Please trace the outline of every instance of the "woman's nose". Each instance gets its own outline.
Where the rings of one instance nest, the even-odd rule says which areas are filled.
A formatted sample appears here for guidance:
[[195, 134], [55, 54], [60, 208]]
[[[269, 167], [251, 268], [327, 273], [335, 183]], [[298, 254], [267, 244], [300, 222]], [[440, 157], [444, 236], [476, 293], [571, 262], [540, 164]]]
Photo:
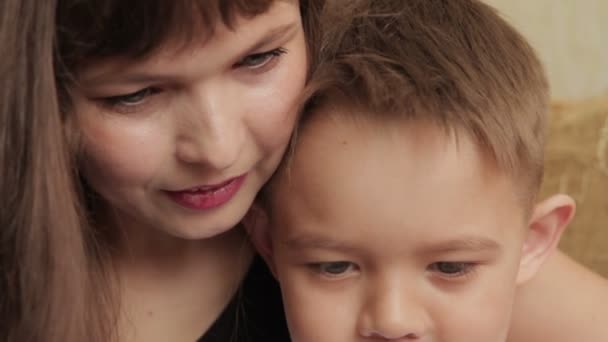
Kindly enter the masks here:
[[200, 95], [199, 99], [185, 109], [185, 113], [180, 113], [178, 125], [179, 133], [176, 148], [176, 153], [179, 160], [191, 164], [200, 164], [215, 170], [227, 170], [237, 163], [245, 144], [246, 134], [242, 114], [235, 110], [235, 106], [227, 103], [222, 106], [222, 96], [214, 92], [214, 94]]
[[400, 286], [382, 286], [381, 288], [370, 290], [371, 294], [369, 295], [361, 314], [360, 325], [359, 331], [361, 336], [369, 338], [382, 339], [389, 341], [421, 341], [428, 333], [429, 322], [426, 311], [422, 302], [414, 293], [408, 293], [408, 291]]

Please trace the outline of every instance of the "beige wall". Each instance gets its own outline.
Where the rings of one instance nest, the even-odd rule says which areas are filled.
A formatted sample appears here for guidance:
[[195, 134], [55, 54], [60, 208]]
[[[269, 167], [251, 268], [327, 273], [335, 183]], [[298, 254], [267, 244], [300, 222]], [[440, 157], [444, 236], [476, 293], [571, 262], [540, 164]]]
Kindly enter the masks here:
[[553, 97], [557, 99], [580, 99], [608, 93], [608, 0], [487, 0], [485, 1], [499, 9], [506, 19], [516, 26], [530, 41], [537, 50], [546, 66], [552, 88]]

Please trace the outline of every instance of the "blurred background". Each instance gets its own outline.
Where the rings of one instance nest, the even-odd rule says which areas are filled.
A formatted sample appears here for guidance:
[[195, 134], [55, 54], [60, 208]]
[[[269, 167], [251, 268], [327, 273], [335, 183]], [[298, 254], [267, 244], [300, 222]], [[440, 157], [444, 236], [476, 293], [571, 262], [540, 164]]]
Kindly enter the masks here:
[[553, 96], [557, 99], [566, 99], [570, 100], [583, 99], [608, 93], [608, 68], [606, 64], [608, 60], [608, 0], [486, 0], [486, 2], [497, 8], [507, 20], [520, 30], [537, 50], [546, 67], [552, 87]]
[[542, 192], [544, 196], [557, 192], [565, 192], [574, 197], [578, 205], [576, 218], [565, 234], [560, 247], [577, 260], [608, 277], [608, 0], [485, 0], [491, 5], [497, 8], [506, 20], [515, 26], [533, 45], [546, 67], [552, 90], [552, 105], [546, 154], [546, 174]]

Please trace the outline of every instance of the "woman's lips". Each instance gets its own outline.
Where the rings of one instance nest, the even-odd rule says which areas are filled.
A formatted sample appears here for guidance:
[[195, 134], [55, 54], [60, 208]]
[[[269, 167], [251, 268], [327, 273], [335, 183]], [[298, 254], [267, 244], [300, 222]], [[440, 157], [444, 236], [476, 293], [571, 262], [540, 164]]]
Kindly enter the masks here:
[[238, 191], [246, 178], [246, 174], [245, 174], [215, 185], [207, 185], [179, 191], [166, 191], [170, 198], [178, 204], [189, 209], [200, 210], [205, 210], [215, 208], [221, 206], [231, 200]]

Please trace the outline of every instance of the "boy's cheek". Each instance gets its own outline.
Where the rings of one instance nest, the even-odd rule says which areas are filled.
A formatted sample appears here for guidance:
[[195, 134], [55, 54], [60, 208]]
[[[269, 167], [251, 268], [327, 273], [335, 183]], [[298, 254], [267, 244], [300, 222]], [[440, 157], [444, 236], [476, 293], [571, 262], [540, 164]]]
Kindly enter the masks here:
[[296, 266], [290, 258], [291, 257], [282, 245], [270, 236], [270, 240], [274, 247], [268, 254], [266, 261], [278, 282], [280, 283], [282, 288], [289, 286], [288, 290], [298, 290], [293, 286], [302, 286], [301, 281], [299, 282], [296, 280], [303, 278]]
[[357, 309], [358, 298], [353, 295], [357, 292], [352, 289], [344, 288], [339, 291], [335, 291], [329, 288], [315, 284], [310, 275], [301, 270], [296, 270], [294, 266], [277, 265], [279, 280], [283, 294], [284, 305], [292, 340], [305, 342], [324, 341], [346, 341], [352, 339], [346, 337], [353, 333]]

